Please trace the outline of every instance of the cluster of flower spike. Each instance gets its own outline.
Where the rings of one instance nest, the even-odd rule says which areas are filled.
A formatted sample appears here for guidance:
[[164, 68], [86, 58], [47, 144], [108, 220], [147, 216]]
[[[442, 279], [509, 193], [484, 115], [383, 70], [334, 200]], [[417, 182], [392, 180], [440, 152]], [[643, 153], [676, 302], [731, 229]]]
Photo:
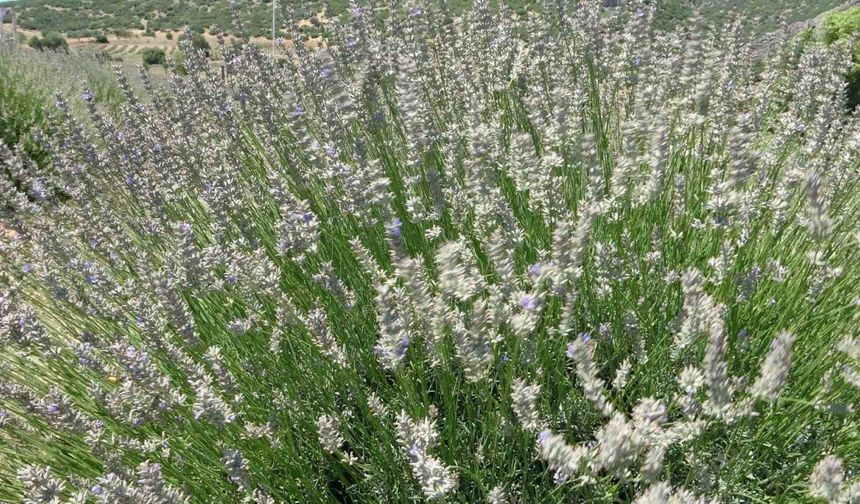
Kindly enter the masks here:
[[[347, 15], [327, 23], [325, 48], [278, 42], [285, 57], [276, 60], [246, 39], [221, 40], [222, 73], [186, 42], [184, 67], [161, 82], [141, 73], [142, 95], [118, 72], [123, 101], [116, 114], [100, 106], [90, 90], [76, 98], [85, 118], [62, 96], [46, 114], [50, 133], [36, 135], [50, 167], [0, 143], [0, 207], [14, 235], [0, 242], [0, 438], [8, 447], [0, 464], [0, 500], [96, 502], [287, 502], [440, 500], [506, 502], [590, 496], [647, 503], [819, 497], [838, 502], [856, 502], [856, 457], [839, 446], [857, 446], [858, 341], [856, 331], [856, 186], [860, 179], [860, 115], [844, 112], [843, 76], [851, 47], [786, 41], [772, 48], [758, 48], [737, 25], [709, 30], [657, 31], [650, 2], [636, 1], [608, 13], [600, 0], [545, 3], [523, 16], [481, 0], [459, 15], [424, 5], [352, 5]], [[776, 430], [785, 438], [759, 449], [746, 449]], [[768, 479], [769, 484], [741, 491], [749, 474]], [[288, 12], [287, 35], [299, 41], [296, 16]]]

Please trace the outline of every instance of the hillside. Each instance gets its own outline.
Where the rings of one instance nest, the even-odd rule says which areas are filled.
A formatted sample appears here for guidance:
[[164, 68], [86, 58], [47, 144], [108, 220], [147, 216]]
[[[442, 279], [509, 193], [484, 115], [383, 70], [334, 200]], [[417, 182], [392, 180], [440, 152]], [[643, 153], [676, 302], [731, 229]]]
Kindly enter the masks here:
[[[193, 31], [203, 31], [212, 27], [229, 28], [232, 24], [228, 0], [205, 1], [197, 0], [134, 0], [118, 2], [113, 0], [21, 0], [14, 3], [19, 15], [22, 28], [37, 31], [58, 31], [73, 37], [91, 36], [97, 33], [113, 33], [121, 35], [126, 31], [137, 30], [162, 31], [183, 29], [187, 24]], [[721, 23], [737, 15], [759, 20], [750, 24], [749, 30], [759, 32], [772, 31], [783, 21], [788, 23], [806, 20], [842, 4], [844, 0], [653, 0], [659, 5], [657, 20], [658, 28], [669, 29], [699, 13], [705, 21]], [[271, 0], [236, 0], [236, 5], [243, 15], [243, 20], [252, 35], [267, 36], [271, 29]], [[298, 2], [291, 0], [281, 4], [311, 12], [322, 9], [324, 2]], [[334, 0], [327, 3], [334, 13], [346, 13], [349, 3], [345, 0]], [[523, 0], [508, 0], [511, 7], [522, 12], [533, 3]], [[468, 3], [461, 0], [448, 0], [447, 5], [454, 10], [463, 9]], [[607, 5], [618, 4], [621, 0], [608, 0]]]
[[[56, 31], [66, 33], [69, 37], [88, 36], [92, 33], [116, 33], [121, 35], [123, 31], [138, 30], [162, 31], [182, 28], [187, 25], [194, 31], [200, 31], [212, 27], [227, 28], [231, 26], [230, 2], [226, 0], [213, 1], [175, 0], [134, 0], [118, 2], [111, 0], [25, 0], [1, 5], [14, 5], [19, 14], [20, 24], [23, 29], [38, 31]], [[237, 7], [243, 14], [243, 18], [252, 34], [259, 35], [271, 32], [271, 2], [263, 0], [236, 0]], [[301, 5], [312, 5], [309, 1]]]

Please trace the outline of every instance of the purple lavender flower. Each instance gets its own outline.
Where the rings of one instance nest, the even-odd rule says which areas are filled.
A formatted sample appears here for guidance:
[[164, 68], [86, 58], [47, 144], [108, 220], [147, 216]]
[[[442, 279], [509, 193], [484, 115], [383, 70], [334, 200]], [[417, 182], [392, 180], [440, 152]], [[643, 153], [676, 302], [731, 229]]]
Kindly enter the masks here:
[[95, 96], [92, 92], [88, 90], [81, 94], [82, 99], [86, 102], [90, 102], [94, 100]]
[[298, 117], [304, 114], [304, 110], [302, 106], [298, 105], [296, 105], [293, 110], [292, 114], [294, 117]]
[[644, 9], [640, 8], [638, 8], [635, 13], [635, 17], [637, 18], [641, 18], [645, 16], [646, 15], [646, 11]]
[[541, 263], [535, 263], [530, 266], [528, 270], [530, 275], [534, 276], [538, 276], [540, 275], [542, 271], [542, 267]]
[[591, 339], [591, 335], [588, 332], [584, 332], [579, 334], [580, 339], [581, 339], [584, 344], [588, 344]]
[[415, 6], [417, 7], [412, 7], [409, 11], [409, 15], [412, 16], [419, 16], [423, 14], [423, 10], [421, 7]]
[[49, 414], [54, 415], [58, 414], [60, 411], [59, 405], [55, 404], [50, 404], [46, 409]]
[[520, 303], [523, 308], [527, 310], [533, 310], [537, 308], [539, 304], [538, 300], [534, 295], [526, 294], [521, 298]]
[[551, 435], [551, 432], [548, 430], [544, 430], [540, 432], [539, 437], [538, 436], [539, 441], [542, 445], [546, 443]]
[[398, 357], [403, 357], [405, 354], [407, 349], [410, 342], [409, 337], [405, 337], [400, 340], [397, 348], [396, 353]]
[[396, 238], [401, 238], [401, 231], [402, 223], [401, 219], [395, 217], [392, 221], [389, 227], [389, 233], [391, 237]]
[[97, 484], [91, 488], [91, 493], [95, 495], [101, 495], [103, 491], [103, 489], [101, 485]]
[[25, 273], [29, 273], [33, 271], [34, 267], [31, 263], [27, 263], [22, 267], [22, 271]]
[[29, 194], [33, 199], [38, 200], [44, 200], [46, 197], [46, 191], [44, 186], [44, 182], [40, 179], [33, 180]]
[[567, 346], [566, 355], [567, 357], [572, 359], [574, 357], [575, 351], [575, 347], [573, 343], [569, 343]]
[[323, 79], [327, 79], [326, 80], [330, 78], [333, 72], [332, 68], [330, 66], [326, 65], [320, 71], [320, 75]]

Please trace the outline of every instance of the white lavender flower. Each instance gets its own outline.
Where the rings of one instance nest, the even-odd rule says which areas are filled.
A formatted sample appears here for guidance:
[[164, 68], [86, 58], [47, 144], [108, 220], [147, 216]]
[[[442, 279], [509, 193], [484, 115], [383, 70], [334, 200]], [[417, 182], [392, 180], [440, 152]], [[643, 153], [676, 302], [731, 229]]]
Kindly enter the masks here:
[[860, 391], [860, 338], [847, 336], [838, 344], [838, 349], [850, 359], [850, 363], [844, 366], [842, 374], [845, 380]]
[[531, 384], [520, 378], [518, 378], [513, 381], [511, 394], [512, 404], [512, 408], [519, 422], [526, 431], [537, 432], [541, 430], [543, 426], [537, 404], [540, 391], [540, 385], [535, 384]]
[[638, 447], [634, 429], [621, 412], [615, 412], [606, 424], [597, 432], [596, 437], [597, 442], [593, 457], [594, 470], [598, 471], [604, 469], [623, 477], [628, 467], [634, 463], [638, 454]]
[[329, 325], [325, 312], [319, 308], [315, 308], [308, 313], [307, 318], [307, 327], [312, 339], [316, 345], [321, 354], [330, 359], [340, 366], [346, 366], [347, 362], [346, 357]]
[[634, 500], [634, 504], [707, 504], [709, 503], [716, 504], [716, 500], [708, 501], [706, 498], [697, 496], [688, 490], [673, 488], [668, 482], [657, 482], [652, 484]]
[[403, 410], [396, 418], [396, 429], [397, 435], [409, 461], [414, 476], [418, 481], [426, 498], [430, 500], [441, 499], [456, 488], [458, 480], [457, 474], [450, 468], [445, 466], [440, 460], [430, 455], [428, 451], [436, 446], [438, 442], [438, 434], [435, 428], [435, 422], [428, 417], [415, 423]]
[[683, 274], [681, 281], [682, 290], [684, 295], [684, 303], [683, 310], [684, 316], [680, 329], [675, 336], [675, 351], [679, 353], [693, 343], [698, 336], [708, 333], [708, 328], [719, 316], [719, 309], [713, 299], [703, 289], [703, 278], [697, 270], [691, 269]]
[[566, 479], [572, 479], [576, 478], [580, 470], [581, 465], [588, 459], [588, 450], [582, 446], [573, 447], [567, 444], [562, 436], [546, 430], [540, 433], [538, 440], [538, 447], [542, 459], [546, 460], [549, 466], [550, 470], [555, 471]]
[[22, 496], [26, 504], [54, 504], [60, 502], [66, 486], [65, 482], [52, 476], [52, 471], [50, 467], [46, 466], [28, 465], [18, 471], [18, 477], [23, 485], [24, 494]]
[[248, 467], [248, 462], [244, 457], [240, 450], [229, 448], [224, 448], [223, 453], [222, 462], [227, 474], [229, 480], [238, 487], [242, 491], [246, 490], [250, 488], [250, 475]]
[[776, 400], [786, 383], [791, 365], [791, 349], [794, 339], [792, 334], [784, 330], [773, 341], [769, 352], [763, 362], [759, 376], [749, 391], [753, 396], [772, 402]]
[[624, 360], [616, 371], [615, 377], [613, 378], [612, 385], [613, 389], [618, 390], [624, 389], [628, 382], [629, 376], [632, 369], [632, 365], [629, 358]]
[[845, 478], [843, 462], [840, 458], [830, 455], [820, 460], [814, 469], [810, 479], [810, 487], [809, 491], [812, 496], [818, 498], [826, 499], [831, 502], [835, 502], [840, 493], [840, 488]]
[[586, 398], [591, 402], [597, 411], [606, 417], [611, 417], [615, 411], [613, 406], [608, 400], [603, 381], [599, 378], [594, 360], [594, 347], [589, 336], [585, 333], [568, 344], [567, 356], [576, 362], [576, 373]]
[[470, 266], [471, 262], [465, 246], [462, 242], [451, 242], [442, 246], [437, 252], [436, 258], [437, 268], [439, 272], [439, 287], [441, 292], [448, 297], [467, 302], [478, 293], [481, 283], [478, 278], [474, 275], [473, 270]]
[[375, 353], [385, 369], [395, 369], [405, 357], [411, 340], [411, 336], [406, 325], [402, 319], [399, 310], [401, 306], [397, 301], [397, 288], [394, 281], [389, 281], [379, 287], [376, 300], [378, 321], [380, 329], [380, 336], [377, 344], [374, 348]]
[[195, 419], [203, 419], [221, 427], [234, 421], [237, 416], [231, 409], [229, 405], [217, 394], [213, 388], [211, 378], [207, 375], [203, 374], [197, 379], [193, 383], [195, 391], [195, 401], [192, 410]]
[[334, 417], [327, 415], [321, 415], [317, 420], [316, 424], [319, 441], [326, 453], [333, 454], [339, 453], [344, 441], [339, 429], [339, 422]]

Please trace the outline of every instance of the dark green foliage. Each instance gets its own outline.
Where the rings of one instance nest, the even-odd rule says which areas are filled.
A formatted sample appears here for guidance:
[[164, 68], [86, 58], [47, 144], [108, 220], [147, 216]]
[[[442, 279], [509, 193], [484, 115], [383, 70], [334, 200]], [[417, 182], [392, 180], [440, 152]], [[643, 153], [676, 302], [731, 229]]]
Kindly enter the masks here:
[[28, 39], [28, 45], [34, 49], [42, 50], [42, 40], [37, 36], [33, 36]]
[[14, 149], [16, 145], [21, 144], [30, 157], [38, 161], [44, 160], [44, 154], [29, 137], [31, 130], [43, 127], [45, 122], [43, 112], [44, 102], [43, 98], [25, 86], [20, 85], [20, 81], [12, 74], [6, 66], [0, 64], [0, 142], [4, 143], [9, 149]]
[[824, 25], [824, 35], [826, 43], [831, 43], [852, 36], [853, 34], [860, 33], [860, 7], [853, 8], [831, 14], [826, 17]]
[[62, 51], [68, 52], [68, 43], [64, 37], [57, 33], [49, 33], [44, 36], [42, 40], [42, 44], [43, 48], [48, 49], [55, 51], [64, 50]]
[[61, 51], [68, 52], [68, 44], [64, 37], [56, 33], [48, 33], [42, 38], [35, 36], [31, 37], [28, 41], [28, 45], [34, 49], [43, 50]]
[[860, 64], [855, 64], [846, 74], [846, 107], [850, 110], [854, 110], [860, 103]]
[[208, 58], [210, 56], [211, 46], [205, 37], [200, 33], [194, 33], [191, 38], [192, 45], [195, 49], [203, 51]]
[[142, 51], [142, 60], [145, 65], [162, 65], [165, 63], [166, 55], [164, 50], [159, 48], [147, 48]]
[[655, 24], [658, 29], [665, 31], [671, 30], [674, 27], [688, 20], [693, 14], [693, 8], [690, 0], [665, 0], [659, 4], [655, 16]]
[[[860, 7], [855, 7], [842, 11], [832, 13], [825, 18], [824, 27], [824, 41], [829, 44], [836, 43], [860, 35]], [[853, 53], [853, 65], [846, 73], [846, 106], [850, 111], [860, 105], [860, 42], [855, 47]]]
[[109, 43], [107, 36], [103, 34], [98, 34], [94, 39], [95, 43], [105, 44]]

